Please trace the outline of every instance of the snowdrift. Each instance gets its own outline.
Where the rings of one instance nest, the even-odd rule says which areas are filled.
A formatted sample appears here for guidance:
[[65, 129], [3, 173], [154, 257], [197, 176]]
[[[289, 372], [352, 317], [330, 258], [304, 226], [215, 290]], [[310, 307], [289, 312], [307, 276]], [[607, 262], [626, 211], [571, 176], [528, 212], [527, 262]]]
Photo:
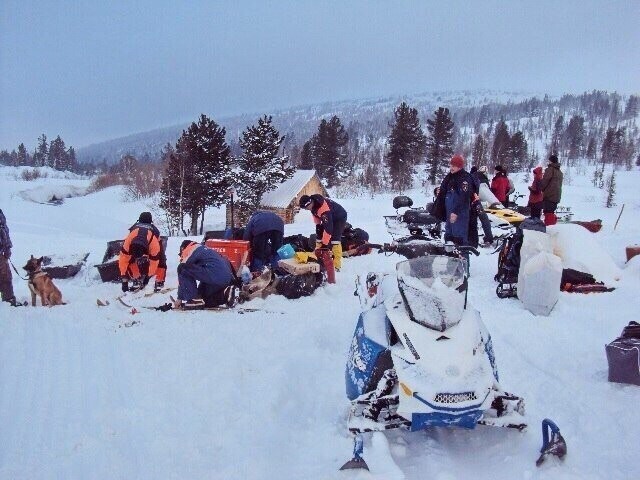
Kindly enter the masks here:
[[598, 280], [610, 284], [621, 279], [622, 272], [607, 252], [596, 240], [594, 234], [579, 225], [571, 224], [557, 224], [547, 228], [547, 233], [551, 236], [553, 243], [553, 253], [562, 258], [563, 268], [570, 268], [591, 274]]
[[18, 194], [21, 198], [25, 200], [37, 203], [50, 203], [54, 198], [60, 200], [60, 199], [69, 198], [88, 195], [88, 187], [83, 187], [72, 185], [44, 185], [32, 189], [20, 191]]

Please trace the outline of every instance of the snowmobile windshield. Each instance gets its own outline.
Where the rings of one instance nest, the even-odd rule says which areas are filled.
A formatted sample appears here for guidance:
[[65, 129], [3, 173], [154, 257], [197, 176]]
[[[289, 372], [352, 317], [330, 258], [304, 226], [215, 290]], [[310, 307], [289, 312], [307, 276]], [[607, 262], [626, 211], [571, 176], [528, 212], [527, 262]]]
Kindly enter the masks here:
[[459, 323], [462, 317], [465, 306], [467, 284], [465, 276], [465, 266], [463, 260], [451, 257], [431, 255], [412, 259], [398, 263], [396, 268], [398, 282], [398, 286], [411, 320], [434, 330], [443, 331]]
[[485, 183], [480, 183], [479, 194], [480, 199], [483, 204], [487, 204], [490, 208], [495, 209], [503, 209], [505, 208]]

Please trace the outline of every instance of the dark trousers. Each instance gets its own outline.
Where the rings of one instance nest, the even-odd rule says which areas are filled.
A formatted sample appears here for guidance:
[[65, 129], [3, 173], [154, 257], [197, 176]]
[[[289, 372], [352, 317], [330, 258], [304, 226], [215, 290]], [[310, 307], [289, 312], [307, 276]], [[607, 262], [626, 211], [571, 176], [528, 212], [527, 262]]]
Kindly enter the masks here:
[[543, 206], [543, 202], [538, 202], [529, 204], [531, 210], [530, 214], [531, 218], [540, 218], [541, 216]]
[[[346, 227], [347, 219], [343, 220], [334, 220], [333, 225], [333, 232], [331, 237], [330, 242], [335, 243], [341, 243], [342, 236]], [[321, 243], [324, 229], [320, 223], [316, 227], [316, 241]]]
[[[215, 281], [215, 272], [211, 266], [194, 264], [185, 265], [181, 264], [181, 269], [179, 266], [178, 279], [179, 283], [178, 290], [178, 299], [183, 300], [191, 300], [198, 297], [202, 292], [212, 295], [219, 291], [223, 291], [229, 285], [221, 285]], [[198, 288], [198, 282], [200, 282], [200, 286]]]
[[277, 254], [277, 250], [281, 248], [283, 244], [283, 232], [276, 230], [271, 230], [254, 236], [251, 242], [251, 251], [252, 255], [251, 270], [254, 271], [260, 271], [266, 265], [276, 266], [278, 258]]
[[484, 235], [484, 242], [493, 242], [493, 237], [491, 227], [491, 223], [489, 219], [480, 202], [478, 201], [473, 204], [481, 223]]
[[0, 293], [2, 301], [11, 301], [14, 297], [14, 293], [12, 285], [12, 276], [9, 261], [10, 260], [0, 253]]

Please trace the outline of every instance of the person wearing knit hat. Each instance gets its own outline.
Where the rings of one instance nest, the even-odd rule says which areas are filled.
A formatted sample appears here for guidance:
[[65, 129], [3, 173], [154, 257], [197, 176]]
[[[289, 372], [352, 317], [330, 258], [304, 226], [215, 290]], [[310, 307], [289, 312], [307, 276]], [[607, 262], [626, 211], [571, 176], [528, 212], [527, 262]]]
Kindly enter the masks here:
[[129, 233], [125, 239], [119, 255], [118, 264], [123, 292], [129, 291], [129, 280], [133, 281], [132, 290], [140, 290], [148, 284], [150, 277], [155, 275], [154, 291], [158, 292], [163, 288], [166, 276], [166, 254], [160, 238], [160, 233], [158, 229], [152, 222], [152, 213], [142, 211], [137, 222], [129, 228]]
[[540, 188], [543, 193], [543, 199], [544, 221], [547, 226], [557, 224], [557, 219], [555, 213], [557, 206], [561, 199], [563, 178], [563, 174], [560, 168], [560, 164], [558, 158], [555, 154], [551, 154], [548, 159], [549, 163], [540, 182]]
[[431, 211], [434, 216], [445, 222], [445, 241], [451, 241], [458, 245], [477, 245], [477, 218], [471, 211], [471, 204], [474, 193], [474, 184], [471, 175], [464, 170], [465, 161], [461, 155], [454, 155], [450, 161], [450, 171], [442, 181], [438, 195]]

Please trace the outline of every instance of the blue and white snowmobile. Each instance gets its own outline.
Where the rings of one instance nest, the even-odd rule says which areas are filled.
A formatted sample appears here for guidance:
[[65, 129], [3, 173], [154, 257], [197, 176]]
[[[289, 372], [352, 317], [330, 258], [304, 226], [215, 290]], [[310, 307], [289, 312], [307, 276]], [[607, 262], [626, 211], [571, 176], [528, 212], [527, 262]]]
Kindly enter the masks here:
[[[365, 282], [357, 281], [356, 288], [363, 310], [359, 317], [351, 344], [346, 370], [346, 393], [351, 402], [348, 429], [355, 435], [354, 458], [341, 468], [368, 468], [362, 456], [363, 434], [397, 428], [417, 431], [432, 427], [452, 426], [474, 428], [477, 424], [525, 429], [524, 402], [522, 398], [504, 391], [500, 385], [490, 334], [481, 320], [479, 312], [467, 306], [467, 272], [461, 250], [476, 252], [473, 248], [447, 245], [444, 254], [425, 254], [415, 245], [385, 244], [383, 251], [397, 251], [410, 259], [397, 263], [395, 276], [369, 272]], [[552, 435], [543, 446], [543, 456], [566, 452], [564, 441], [553, 423]]]

